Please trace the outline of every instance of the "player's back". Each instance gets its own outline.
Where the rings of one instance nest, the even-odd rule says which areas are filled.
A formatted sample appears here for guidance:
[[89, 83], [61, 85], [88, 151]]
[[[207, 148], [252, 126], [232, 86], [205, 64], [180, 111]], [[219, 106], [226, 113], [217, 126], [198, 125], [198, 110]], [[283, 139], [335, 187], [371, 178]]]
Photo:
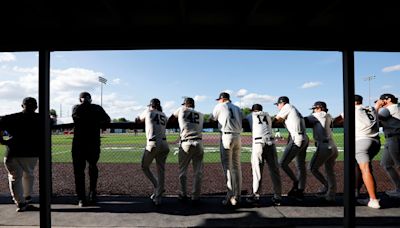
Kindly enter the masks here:
[[166, 116], [163, 112], [153, 109], [154, 110], [149, 110], [145, 117], [145, 122], [146, 136], [148, 141], [153, 141], [162, 140], [166, 138], [165, 132], [166, 130], [167, 117]]
[[357, 105], [355, 108], [355, 116], [356, 124], [355, 122], [356, 129], [355, 133], [356, 137], [356, 139], [363, 138], [372, 138], [378, 136], [379, 132], [379, 128], [377, 119], [377, 115], [375, 109], [371, 107], [364, 107], [361, 105]]
[[192, 108], [182, 107], [181, 111], [179, 113], [178, 120], [181, 131], [181, 140], [194, 139], [199, 139], [202, 137], [202, 133], [204, 120], [204, 115], [201, 113], [197, 111]]
[[252, 129], [252, 135], [253, 139], [264, 138], [270, 138], [272, 137], [271, 118], [267, 112], [259, 111], [251, 113], [250, 125]]
[[227, 102], [223, 103], [218, 103], [214, 110], [213, 115], [218, 121], [221, 132], [225, 132], [240, 133], [242, 129], [242, 122], [243, 116], [242, 112], [239, 107], [238, 107], [230, 102]]

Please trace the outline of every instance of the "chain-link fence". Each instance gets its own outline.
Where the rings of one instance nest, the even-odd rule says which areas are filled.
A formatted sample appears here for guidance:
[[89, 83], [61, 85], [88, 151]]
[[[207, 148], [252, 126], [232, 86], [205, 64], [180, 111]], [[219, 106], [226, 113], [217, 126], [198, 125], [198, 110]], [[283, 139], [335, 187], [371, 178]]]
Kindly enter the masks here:
[[[99, 179], [98, 188], [99, 194], [106, 194], [146, 196], [152, 194], [152, 185], [142, 172], [140, 163], [146, 142], [145, 133], [141, 130], [115, 129], [108, 129], [101, 134], [101, 155], [99, 163]], [[53, 194], [75, 194], [72, 162], [71, 149], [73, 134], [72, 129], [54, 131], [52, 136]], [[211, 130], [203, 133], [203, 140], [205, 152], [204, 159], [204, 168], [202, 190], [202, 194], [209, 195], [223, 194], [226, 192], [225, 181], [220, 160], [219, 146], [220, 142], [220, 134]], [[177, 194], [179, 189], [178, 170], [178, 157], [179, 133], [174, 129], [168, 129], [167, 138], [170, 148], [170, 152], [167, 159], [166, 172], [166, 194]], [[252, 178], [250, 161], [252, 140], [250, 131], [241, 133], [242, 146], [241, 161], [242, 161], [243, 183], [242, 189], [244, 194], [251, 193], [252, 185]], [[339, 153], [335, 167], [338, 185], [338, 193], [343, 192], [344, 169], [343, 162], [344, 157], [343, 128], [334, 128], [334, 139], [338, 147]], [[374, 173], [377, 181], [378, 191], [384, 191], [391, 188], [390, 180], [379, 165], [383, 148], [374, 160]], [[281, 156], [287, 142], [288, 133], [286, 129], [278, 128], [273, 130], [279, 158]], [[308, 171], [305, 193], [317, 192], [321, 185]], [[265, 166], [263, 174], [263, 194], [272, 193], [271, 181], [268, 170]], [[308, 163], [316, 150], [312, 136], [312, 129], [308, 129], [307, 133], [311, 139], [307, 152], [307, 161]], [[293, 184], [282, 170], [281, 171], [283, 193], [287, 193]], [[188, 187], [190, 191], [192, 173], [190, 167], [188, 175]], [[382, 146], [384, 143], [384, 137], [382, 137]], [[155, 169], [154, 163], [151, 168]]]

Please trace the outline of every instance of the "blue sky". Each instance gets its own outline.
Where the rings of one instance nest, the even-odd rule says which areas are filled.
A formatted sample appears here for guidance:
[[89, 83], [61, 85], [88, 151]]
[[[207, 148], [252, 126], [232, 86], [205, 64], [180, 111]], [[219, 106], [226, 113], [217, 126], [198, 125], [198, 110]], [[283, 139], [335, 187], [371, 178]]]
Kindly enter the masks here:
[[[91, 92], [94, 102], [100, 104], [100, 84], [97, 76], [102, 76], [108, 80], [103, 89], [103, 106], [112, 118], [124, 117], [133, 120], [145, 107], [152, 98], [156, 97], [160, 99], [167, 115], [180, 106], [183, 96], [195, 97], [196, 108], [204, 113], [211, 113], [216, 103], [215, 99], [221, 91], [228, 91], [231, 95], [232, 101], [241, 107], [249, 107], [256, 102], [262, 104], [265, 110], [274, 115], [279, 111], [273, 104], [279, 96], [285, 95], [290, 98], [290, 102], [298, 108], [304, 116], [310, 113], [309, 109], [315, 101], [320, 100], [327, 102], [330, 114], [337, 116], [343, 111], [342, 62], [341, 52], [234, 50], [142, 50], [138, 51], [99, 51], [51, 52], [51, 107], [64, 117], [70, 117], [72, 106], [78, 102], [78, 96], [81, 91]], [[0, 109], [0, 115], [19, 111], [21, 100], [26, 96], [37, 97], [37, 53], [0, 53], [0, 97], [3, 105]], [[400, 96], [400, 53], [370, 53], [362, 52], [355, 55], [355, 74], [356, 92], [364, 97], [368, 105], [369, 84], [364, 78], [371, 75], [377, 76], [370, 83], [372, 101], [382, 93], [387, 92]]]

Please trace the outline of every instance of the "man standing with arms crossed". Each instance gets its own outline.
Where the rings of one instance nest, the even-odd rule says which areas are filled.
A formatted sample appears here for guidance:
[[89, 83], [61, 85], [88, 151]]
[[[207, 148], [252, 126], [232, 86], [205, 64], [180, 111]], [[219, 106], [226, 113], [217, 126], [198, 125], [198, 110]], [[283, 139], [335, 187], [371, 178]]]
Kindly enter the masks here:
[[281, 201], [281, 181], [277, 157], [277, 153], [274, 138], [272, 137], [271, 118], [267, 112], [263, 112], [263, 107], [259, 104], [254, 104], [252, 107], [252, 113], [247, 116], [252, 132], [252, 139], [253, 137], [251, 160], [253, 180], [253, 196], [247, 200], [250, 203], [258, 203], [260, 200], [260, 195], [262, 180], [262, 174], [265, 160], [268, 164], [269, 170], [272, 182], [273, 183], [274, 195], [271, 199], [274, 205], [280, 205]]
[[384, 148], [384, 153], [381, 161], [381, 165], [386, 171], [395, 187], [395, 189], [390, 191], [386, 191], [386, 194], [391, 197], [400, 198], [400, 178], [399, 174], [400, 162], [400, 108], [398, 102], [398, 98], [391, 94], [382, 94], [377, 102], [376, 101], [375, 107], [378, 113], [379, 118], [382, 124], [386, 140]]
[[[160, 100], [156, 98], [153, 98], [147, 108], [136, 120], [137, 123], [144, 122], [147, 141], [141, 164], [144, 173], [154, 186], [154, 193], [150, 197], [156, 206], [161, 204], [162, 195], [164, 192], [165, 167], [167, 156], [169, 152], [169, 148], [168, 144], [166, 140], [166, 131], [167, 117], [162, 111]], [[158, 179], [156, 179], [150, 169], [150, 166], [155, 158], [156, 162], [158, 175]]]
[[203, 161], [204, 151], [202, 139], [202, 134], [204, 118], [202, 113], [195, 110], [195, 102], [193, 98], [187, 97], [182, 104], [182, 106], [174, 112], [169, 121], [174, 121], [177, 119], [179, 124], [180, 130], [179, 165], [179, 170], [180, 190], [179, 199], [185, 201], [188, 199], [187, 192], [187, 170], [191, 160], [192, 161], [193, 167], [194, 178], [191, 198], [193, 202], [198, 202], [201, 190], [201, 184], [203, 168]]
[[211, 120], [214, 120], [218, 122], [218, 126], [221, 132], [221, 139], [220, 146], [221, 160], [226, 180], [228, 192], [225, 199], [222, 203], [226, 205], [230, 204], [235, 207], [240, 201], [242, 178], [240, 155], [241, 151], [241, 139], [240, 134], [242, 130], [242, 125], [243, 115], [240, 108], [231, 103], [230, 96], [227, 92], [222, 92], [217, 99], [218, 103], [214, 108]]
[[[275, 103], [280, 111], [276, 116], [273, 122], [279, 123], [284, 121], [284, 124], [290, 134], [289, 141], [287, 145], [279, 163], [281, 167], [293, 182], [293, 188], [289, 191], [288, 196], [292, 196], [297, 199], [301, 199], [304, 197], [303, 193], [305, 188], [306, 180], [306, 170], [305, 161], [307, 148], [309, 143], [309, 139], [306, 133], [306, 129], [304, 119], [300, 113], [293, 105], [289, 104], [289, 97], [283, 96], [278, 98], [278, 101]], [[289, 164], [296, 156], [296, 166], [298, 174], [297, 178], [289, 166]]]
[[78, 206], [82, 207], [87, 205], [85, 189], [85, 173], [86, 161], [89, 165], [89, 176], [90, 180], [89, 193], [89, 203], [94, 204], [97, 200], [97, 191], [96, 193], [98, 174], [98, 170], [97, 163], [100, 157], [100, 132], [103, 127], [110, 122], [110, 118], [101, 106], [92, 103], [91, 95], [87, 92], [81, 92], [79, 98], [81, 104], [73, 106], [72, 117], [74, 121], [74, 134], [72, 146], [72, 154], [74, 173], [75, 178], [76, 192], [78, 196]]
[[[9, 185], [12, 197], [17, 207], [16, 211], [21, 212], [33, 209], [33, 207], [28, 203], [32, 200], [31, 195], [33, 190], [34, 178], [34, 170], [37, 163], [40, 151], [40, 146], [41, 140], [39, 132], [41, 126], [40, 125], [39, 114], [34, 111], [37, 109], [37, 103], [35, 99], [31, 97], [23, 98], [22, 107], [22, 112], [7, 115], [0, 118], [0, 143], [6, 146], [6, 152], [4, 158], [4, 162], [8, 175]], [[3, 131], [7, 131], [9, 136], [8, 140], [3, 140]]]

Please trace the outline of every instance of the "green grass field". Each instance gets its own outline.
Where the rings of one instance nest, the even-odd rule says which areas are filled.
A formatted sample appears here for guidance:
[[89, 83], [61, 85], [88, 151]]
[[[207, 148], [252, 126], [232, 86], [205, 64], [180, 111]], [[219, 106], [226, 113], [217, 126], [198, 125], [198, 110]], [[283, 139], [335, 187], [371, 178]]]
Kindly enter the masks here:
[[[146, 140], [144, 133], [138, 133], [136, 136], [130, 132], [125, 134], [106, 134], [102, 135], [102, 150], [100, 162], [107, 163], [140, 163]], [[71, 162], [71, 155], [72, 135], [52, 135], [52, 162]], [[213, 163], [220, 162], [219, 145], [219, 133], [204, 133], [203, 138], [207, 138], [210, 140], [204, 140], [205, 151], [204, 162], [207, 163]], [[167, 139], [170, 144], [170, 153], [168, 157], [168, 163], [175, 163], [179, 160], [177, 155], [179, 134], [177, 133], [167, 133]], [[242, 162], [250, 162], [251, 150], [251, 144], [250, 133], [246, 132], [242, 134], [242, 154], [241, 156]], [[337, 160], [343, 160], [343, 131], [340, 129], [335, 129], [334, 138], [339, 150], [339, 156]], [[310, 143], [307, 155], [307, 160], [310, 160], [316, 148]], [[281, 155], [285, 145], [277, 145], [278, 155], [279, 157]], [[287, 138], [287, 131], [281, 129], [281, 136]], [[4, 155], [5, 146], [0, 146], [0, 155]], [[311, 128], [308, 134], [311, 140], [312, 138]], [[381, 156], [379, 154], [375, 158], [379, 160]], [[382, 137], [381, 142], [384, 143], [384, 137]]]

